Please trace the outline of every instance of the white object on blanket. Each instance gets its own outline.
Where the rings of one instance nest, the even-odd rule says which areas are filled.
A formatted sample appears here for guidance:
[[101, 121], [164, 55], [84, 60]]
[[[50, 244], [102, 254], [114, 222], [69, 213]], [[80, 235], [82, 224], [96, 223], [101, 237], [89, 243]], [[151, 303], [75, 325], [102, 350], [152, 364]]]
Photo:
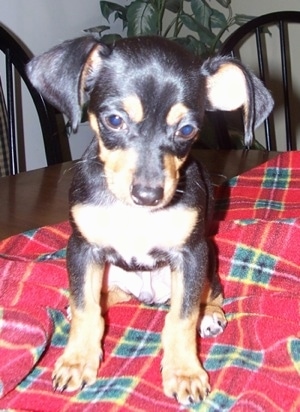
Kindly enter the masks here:
[[[132, 295], [141, 301], [147, 304], [161, 304], [165, 303], [170, 299], [171, 291], [171, 274], [170, 267], [166, 266], [152, 271], [140, 271], [136, 272], [126, 271], [116, 266], [107, 264], [104, 276], [103, 288], [105, 292], [116, 286], [125, 292]], [[67, 308], [67, 317], [70, 322], [72, 320], [70, 305]]]
[[107, 280], [107, 286], [108, 290], [115, 285], [125, 292], [131, 294], [141, 301], [148, 304], [156, 303], [161, 304], [165, 303], [170, 299], [171, 291], [171, 274], [170, 267], [166, 266], [152, 271], [135, 271], [137, 272], [126, 271], [114, 265], [109, 265], [106, 272]]

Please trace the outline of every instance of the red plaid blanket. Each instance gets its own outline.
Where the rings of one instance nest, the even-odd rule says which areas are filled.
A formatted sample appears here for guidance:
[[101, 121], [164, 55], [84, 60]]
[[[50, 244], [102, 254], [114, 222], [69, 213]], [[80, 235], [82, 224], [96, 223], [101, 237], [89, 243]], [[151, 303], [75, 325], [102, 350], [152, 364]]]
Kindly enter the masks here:
[[[219, 254], [219, 270], [226, 298], [224, 307], [229, 323], [224, 333], [213, 339], [200, 339], [200, 356], [210, 375], [212, 394], [201, 404], [190, 409], [196, 411], [300, 411], [300, 328], [299, 323], [300, 293], [300, 153], [292, 152], [282, 155], [236, 178], [216, 190], [216, 232], [214, 239]], [[21, 411], [177, 411], [181, 409], [174, 400], [166, 398], [161, 391], [160, 362], [160, 334], [167, 308], [163, 306], [146, 306], [134, 300], [112, 308], [106, 316], [107, 329], [104, 344], [105, 357], [96, 383], [79, 393], [56, 393], [52, 391], [51, 376], [53, 364], [66, 342], [69, 325], [65, 314], [68, 296], [65, 264], [65, 249], [70, 230], [68, 222], [24, 233], [5, 240], [0, 245], [0, 410]]]

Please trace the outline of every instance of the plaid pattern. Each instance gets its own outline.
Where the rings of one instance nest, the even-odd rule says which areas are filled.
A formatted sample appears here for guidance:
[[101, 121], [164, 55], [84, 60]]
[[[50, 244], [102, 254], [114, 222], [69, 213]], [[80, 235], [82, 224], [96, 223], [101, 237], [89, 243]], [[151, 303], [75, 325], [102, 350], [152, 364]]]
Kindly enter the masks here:
[[221, 220], [248, 219], [264, 219], [268, 220], [285, 218], [299, 217], [299, 190], [300, 182], [299, 165], [298, 152], [289, 155], [289, 153], [280, 155], [274, 160], [255, 168], [250, 171], [232, 179], [226, 184], [217, 189], [217, 213], [216, 217]]
[[1, 80], [0, 76], [0, 177], [2, 176], [9, 175], [9, 167], [10, 161], [9, 157], [8, 134], [8, 125], [7, 110], [4, 97]]
[[[292, 152], [281, 155], [265, 164], [230, 181], [228, 185], [216, 189], [218, 230], [213, 238], [219, 253], [219, 270], [226, 298], [224, 307], [229, 323], [224, 333], [213, 339], [201, 339], [199, 354], [210, 376], [213, 391], [202, 404], [191, 407], [190, 411], [300, 411], [300, 329], [299, 325], [300, 259], [299, 247], [300, 235], [300, 153]], [[10, 351], [0, 318], [1, 360], [0, 379], [2, 386], [1, 410], [29, 411], [178, 411], [182, 409], [175, 401], [164, 396], [161, 389], [160, 364], [161, 357], [160, 336], [167, 308], [163, 306], [146, 306], [134, 300], [111, 308], [106, 317], [107, 328], [103, 345], [104, 359], [96, 383], [79, 393], [54, 393], [51, 387], [51, 373], [53, 364], [65, 346], [69, 327], [65, 310], [68, 296], [65, 263], [65, 248], [70, 229], [68, 222], [30, 232], [7, 239], [0, 244], [0, 304], [3, 312], [9, 311], [12, 327], [19, 323], [13, 320], [16, 312], [25, 318], [22, 323], [31, 323], [34, 333], [28, 333], [26, 346], [19, 345], [24, 336], [21, 329], [15, 331], [13, 344], [24, 350], [24, 368], [14, 367], [14, 374], [7, 374], [13, 353], [4, 355], [6, 349]]]

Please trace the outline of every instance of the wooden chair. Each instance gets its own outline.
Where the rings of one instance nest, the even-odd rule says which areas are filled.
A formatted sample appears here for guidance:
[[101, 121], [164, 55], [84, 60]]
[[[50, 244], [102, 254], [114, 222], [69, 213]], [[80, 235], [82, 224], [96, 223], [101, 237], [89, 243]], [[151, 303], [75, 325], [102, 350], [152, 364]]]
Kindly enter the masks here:
[[15, 174], [19, 172], [18, 140], [19, 136], [16, 130], [17, 118], [16, 107], [21, 105], [16, 103], [16, 99], [20, 98], [16, 90], [15, 83], [15, 73], [17, 73], [27, 87], [36, 108], [41, 127], [47, 164], [51, 165], [66, 161], [71, 159], [69, 144], [65, 129], [62, 115], [55, 110], [51, 105], [47, 103], [39, 93], [34, 89], [29, 80], [25, 70], [25, 66], [31, 57], [25, 48], [7, 29], [0, 25], [0, 50], [4, 53], [6, 76], [6, 87], [3, 85], [6, 90], [6, 109], [7, 121], [4, 125], [7, 129], [9, 156], [9, 174]]
[[[243, 57], [241, 53], [241, 47], [251, 40], [257, 51], [250, 56], [253, 57], [256, 53], [257, 63], [257, 74], [270, 90], [272, 92], [275, 102], [275, 107], [272, 113], [264, 123], [265, 147], [268, 150], [278, 150], [278, 142], [279, 136], [276, 136], [276, 116], [280, 106], [283, 108], [284, 115], [282, 116], [285, 124], [285, 145], [284, 150], [294, 150], [297, 148], [296, 135], [296, 129], [300, 122], [299, 111], [299, 102], [296, 101], [297, 97], [293, 91], [292, 85], [291, 74], [292, 67], [291, 62], [291, 57], [293, 53], [290, 47], [289, 31], [290, 23], [300, 23], [300, 12], [294, 11], [281, 11], [260, 16], [246, 23], [229, 36], [220, 49], [220, 54], [240, 58], [243, 62]], [[229, 149], [234, 147], [232, 139], [229, 132], [228, 120], [226, 121], [228, 114], [222, 113], [212, 113], [211, 115], [215, 129], [218, 143], [220, 148]], [[276, 43], [273, 50], [277, 49], [280, 56], [280, 64], [279, 62], [281, 76], [275, 85], [272, 82], [271, 70], [268, 59], [268, 46], [273, 39]], [[294, 107], [292, 101], [294, 98]]]

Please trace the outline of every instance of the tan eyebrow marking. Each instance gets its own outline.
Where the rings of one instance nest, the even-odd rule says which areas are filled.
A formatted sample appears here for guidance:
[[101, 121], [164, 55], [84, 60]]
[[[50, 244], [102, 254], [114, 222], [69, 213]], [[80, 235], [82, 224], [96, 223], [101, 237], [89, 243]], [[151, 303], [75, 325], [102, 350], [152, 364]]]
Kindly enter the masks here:
[[132, 120], [137, 123], [141, 122], [143, 120], [144, 116], [144, 112], [143, 108], [142, 103], [138, 96], [134, 95], [133, 95], [126, 97], [123, 101], [123, 107], [125, 111], [126, 111], [130, 118]]
[[182, 103], [176, 103], [176, 104], [172, 106], [167, 115], [166, 121], [169, 126], [173, 126], [179, 123], [182, 118], [188, 113], [189, 109]]

